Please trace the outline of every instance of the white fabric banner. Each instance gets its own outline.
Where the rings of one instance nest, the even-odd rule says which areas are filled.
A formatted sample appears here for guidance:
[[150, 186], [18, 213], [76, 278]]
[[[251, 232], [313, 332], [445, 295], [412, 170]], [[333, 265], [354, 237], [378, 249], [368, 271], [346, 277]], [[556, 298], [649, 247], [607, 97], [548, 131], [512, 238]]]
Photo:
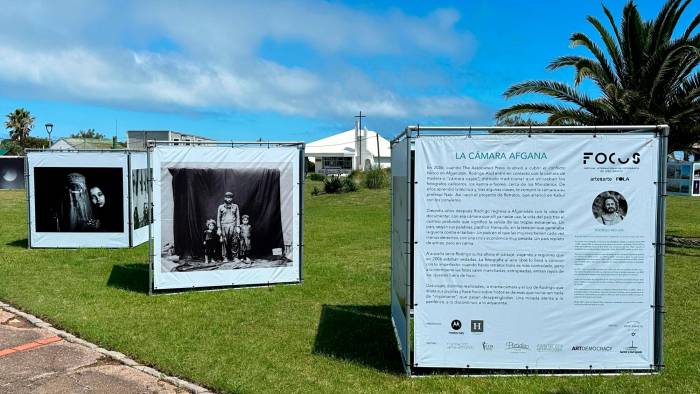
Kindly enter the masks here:
[[635, 134], [561, 135], [488, 135], [469, 138], [423, 137], [416, 139], [415, 178], [415, 367], [524, 369], [651, 369], [653, 360], [655, 250], [659, 141], [652, 133]]
[[185, 146], [158, 146], [150, 153], [154, 179], [153, 190], [154, 290], [202, 287], [231, 286], [299, 282], [301, 278], [300, 231], [300, 149], [296, 147], [266, 148], [244, 148]]
[[116, 248], [129, 247], [128, 196], [128, 151], [82, 152], [42, 151], [40, 152], [28, 152], [27, 159], [29, 174], [28, 183], [30, 236], [29, 245], [33, 248], [70, 248], [103, 247]]
[[410, 139], [406, 138], [392, 145], [391, 155], [392, 191], [392, 227], [391, 242], [392, 246], [391, 255], [391, 314], [401, 353], [407, 365], [410, 357], [409, 340], [409, 320], [407, 305], [411, 303], [409, 291], [410, 260], [410, 239], [411, 233], [409, 227], [411, 181], [410, 180], [410, 168], [411, 154]]

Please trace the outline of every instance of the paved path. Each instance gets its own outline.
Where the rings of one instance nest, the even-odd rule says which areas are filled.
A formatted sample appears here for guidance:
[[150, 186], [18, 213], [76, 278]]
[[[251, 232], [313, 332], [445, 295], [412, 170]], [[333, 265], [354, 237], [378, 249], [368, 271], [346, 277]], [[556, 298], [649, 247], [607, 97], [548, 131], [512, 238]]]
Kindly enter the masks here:
[[66, 332], [55, 329], [49, 324], [0, 302], [0, 393], [156, 393], [160, 394], [181, 393], [210, 393], [203, 388], [173, 377], [166, 376], [153, 369], [141, 365], [120, 353], [112, 352], [82, 340]]

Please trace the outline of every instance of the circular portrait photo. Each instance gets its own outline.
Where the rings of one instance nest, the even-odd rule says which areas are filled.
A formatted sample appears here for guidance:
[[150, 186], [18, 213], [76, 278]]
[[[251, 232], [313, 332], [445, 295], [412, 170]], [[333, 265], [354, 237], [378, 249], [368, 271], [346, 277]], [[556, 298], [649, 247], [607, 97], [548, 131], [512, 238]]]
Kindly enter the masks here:
[[623, 195], [615, 191], [606, 191], [599, 194], [594, 200], [592, 206], [593, 217], [600, 223], [604, 225], [615, 225], [621, 223], [627, 215], [628, 205], [626, 200]]

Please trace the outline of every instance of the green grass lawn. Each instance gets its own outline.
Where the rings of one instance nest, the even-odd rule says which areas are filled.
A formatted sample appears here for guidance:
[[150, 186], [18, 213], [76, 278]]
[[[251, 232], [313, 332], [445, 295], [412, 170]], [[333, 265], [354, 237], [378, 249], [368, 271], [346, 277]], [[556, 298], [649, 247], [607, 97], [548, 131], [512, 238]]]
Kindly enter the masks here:
[[[124, 353], [148, 365], [223, 392], [486, 392], [608, 393], [615, 392], [700, 392], [700, 344], [696, 319], [700, 314], [700, 249], [668, 249], [666, 277], [667, 303], [665, 347], [666, 369], [656, 376], [588, 376], [566, 377], [523, 376], [464, 378], [441, 376], [411, 379], [403, 375], [389, 317], [389, 195], [387, 190], [368, 190], [342, 195], [309, 196], [314, 182], [306, 186], [304, 284], [298, 285], [147, 296], [147, 248], [107, 250], [26, 250], [26, 204], [23, 192], [1, 191], [0, 201], [0, 298], [83, 338]], [[671, 198], [669, 202], [669, 232], [699, 237], [697, 206], [691, 199]]]
[[676, 196], [667, 196], [667, 213], [666, 234], [672, 236], [700, 238], [700, 197]]

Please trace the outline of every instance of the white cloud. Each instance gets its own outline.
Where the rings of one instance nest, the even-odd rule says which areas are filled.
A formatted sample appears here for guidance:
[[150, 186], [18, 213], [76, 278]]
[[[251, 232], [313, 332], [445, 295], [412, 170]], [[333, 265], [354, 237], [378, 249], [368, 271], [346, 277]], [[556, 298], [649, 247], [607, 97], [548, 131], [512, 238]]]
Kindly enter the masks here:
[[[260, 58], [257, 52], [265, 39], [302, 43], [317, 51], [318, 56], [340, 63], [347, 53], [365, 56], [442, 56], [461, 61], [469, 57], [474, 45], [471, 36], [454, 29], [461, 15], [453, 9], [439, 9], [422, 18], [392, 10], [382, 14], [372, 14], [333, 3], [305, 0], [297, 2], [141, 2], [112, 4], [76, 1], [69, 3], [45, 3], [37, 2], [9, 3], [0, 20], [0, 83], [24, 86], [51, 96], [115, 105], [139, 105], [145, 108], [159, 108], [207, 110], [212, 108], [278, 112], [283, 114], [326, 117], [345, 116], [361, 109], [377, 116], [391, 118], [425, 116], [468, 118], [482, 113], [478, 103], [466, 97], [405, 97], [346, 64], [336, 73], [287, 66]], [[173, 43], [173, 51], [158, 51], [149, 47], [150, 42], [160, 39]]]

